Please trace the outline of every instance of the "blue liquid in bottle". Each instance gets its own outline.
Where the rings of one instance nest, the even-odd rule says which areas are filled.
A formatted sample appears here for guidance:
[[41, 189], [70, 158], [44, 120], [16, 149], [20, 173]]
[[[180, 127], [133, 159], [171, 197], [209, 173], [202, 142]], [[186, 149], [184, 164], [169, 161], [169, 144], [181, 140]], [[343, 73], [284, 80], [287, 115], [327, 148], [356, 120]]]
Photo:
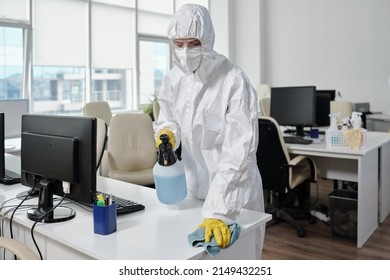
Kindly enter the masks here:
[[159, 176], [155, 176], [155, 184], [156, 188], [157, 196], [160, 202], [170, 205], [171, 204], [175, 204], [184, 200], [187, 195], [186, 183], [185, 174], [184, 173], [174, 176], [168, 176], [170, 177], [165, 176], [163, 177]]

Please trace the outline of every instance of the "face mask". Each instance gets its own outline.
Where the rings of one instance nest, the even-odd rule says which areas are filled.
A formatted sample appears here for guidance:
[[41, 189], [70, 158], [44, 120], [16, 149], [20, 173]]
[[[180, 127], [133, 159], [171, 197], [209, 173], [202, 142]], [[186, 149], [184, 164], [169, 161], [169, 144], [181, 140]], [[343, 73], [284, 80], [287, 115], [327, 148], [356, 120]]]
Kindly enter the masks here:
[[202, 60], [202, 51], [201, 47], [195, 47], [190, 49], [184, 48], [180, 49], [178, 48], [174, 48], [174, 54], [175, 62], [178, 66], [184, 73], [188, 75], [191, 74], [199, 67]]

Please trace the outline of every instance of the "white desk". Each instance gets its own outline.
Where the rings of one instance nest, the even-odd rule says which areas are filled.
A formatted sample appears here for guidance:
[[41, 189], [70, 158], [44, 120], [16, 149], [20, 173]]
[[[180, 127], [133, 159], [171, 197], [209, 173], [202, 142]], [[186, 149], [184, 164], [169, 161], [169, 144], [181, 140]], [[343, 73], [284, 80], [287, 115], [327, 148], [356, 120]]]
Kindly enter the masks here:
[[[196, 229], [201, 220], [201, 211], [202, 201], [188, 198], [180, 204], [175, 206], [167, 206], [158, 202], [154, 189], [139, 186], [102, 177], [98, 177], [98, 189], [110, 193], [134, 200], [143, 203], [146, 207], [144, 211], [118, 216], [117, 232], [106, 236], [94, 234], [92, 213], [73, 204], [70, 205], [77, 213], [75, 218], [69, 221], [53, 224], [38, 224], [35, 228], [35, 235], [45, 259], [134, 259], [138, 260], [147, 259], [210, 259], [202, 248], [194, 248], [187, 242], [187, 235]], [[244, 227], [239, 238], [231, 247], [220, 252], [216, 259], [255, 259], [255, 230], [271, 219], [271, 215], [247, 210], [243, 210], [238, 221]], [[33, 222], [26, 217], [25, 209], [14, 215], [14, 236], [36, 251], [31, 239], [29, 230]], [[0, 204], [5, 200], [14, 197], [20, 192], [28, 188], [21, 185], [5, 186], [0, 184]], [[15, 161], [15, 157], [7, 155], [7, 159], [11, 157]]]
[[314, 159], [318, 169], [319, 175], [324, 178], [349, 181], [353, 181], [358, 183], [358, 210], [357, 248], [362, 247], [377, 227], [379, 222], [383, 222], [390, 212], [390, 133], [368, 132], [366, 144], [365, 148], [358, 150], [353, 150], [348, 148], [342, 149], [327, 149], [325, 142], [317, 144], [303, 145], [287, 144], [289, 153], [299, 155], [307, 155]]

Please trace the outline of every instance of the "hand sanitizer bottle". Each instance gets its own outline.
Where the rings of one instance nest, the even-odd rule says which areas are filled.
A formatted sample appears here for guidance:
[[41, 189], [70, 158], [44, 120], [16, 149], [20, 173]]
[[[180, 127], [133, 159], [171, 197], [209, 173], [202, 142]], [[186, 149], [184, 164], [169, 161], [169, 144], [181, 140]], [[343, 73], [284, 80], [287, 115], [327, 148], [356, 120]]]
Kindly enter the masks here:
[[326, 144], [328, 148], [338, 144], [339, 139], [338, 136], [337, 115], [338, 117], [339, 113], [331, 113], [329, 116], [331, 121], [330, 122], [330, 126], [326, 131]]

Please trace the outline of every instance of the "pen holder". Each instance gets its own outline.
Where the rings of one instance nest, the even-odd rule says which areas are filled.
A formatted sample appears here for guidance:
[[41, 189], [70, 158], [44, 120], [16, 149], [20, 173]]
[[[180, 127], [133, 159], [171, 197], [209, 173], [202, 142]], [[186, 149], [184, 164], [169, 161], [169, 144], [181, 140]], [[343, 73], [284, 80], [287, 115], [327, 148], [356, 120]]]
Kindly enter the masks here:
[[107, 235], [112, 233], [116, 231], [117, 229], [117, 217], [116, 206], [114, 202], [110, 205], [104, 206], [99, 206], [95, 204], [93, 206], [94, 231], [94, 233], [103, 235]]
[[310, 131], [310, 138], [314, 139], [318, 139], [319, 137], [319, 129], [315, 128], [312, 128]]

